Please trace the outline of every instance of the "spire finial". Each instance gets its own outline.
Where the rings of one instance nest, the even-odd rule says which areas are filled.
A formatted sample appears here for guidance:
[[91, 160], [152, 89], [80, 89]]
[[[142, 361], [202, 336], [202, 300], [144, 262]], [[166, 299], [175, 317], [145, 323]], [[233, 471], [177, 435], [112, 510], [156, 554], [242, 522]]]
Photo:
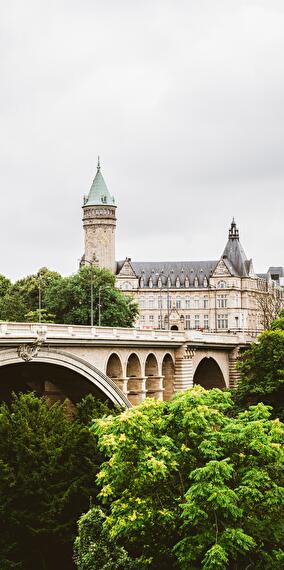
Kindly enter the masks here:
[[100, 156], [98, 156], [97, 171], [100, 171]]
[[230, 229], [229, 230], [229, 239], [239, 239], [239, 231], [236, 225], [236, 223], [234, 217], [233, 217]]

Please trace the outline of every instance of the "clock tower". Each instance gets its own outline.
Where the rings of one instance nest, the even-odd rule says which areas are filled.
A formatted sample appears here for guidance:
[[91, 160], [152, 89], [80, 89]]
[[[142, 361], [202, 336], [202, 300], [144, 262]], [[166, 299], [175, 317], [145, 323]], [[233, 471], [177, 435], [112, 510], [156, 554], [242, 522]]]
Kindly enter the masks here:
[[116, 207], [114, 198], [109, 192], [101, 172], [100, 161], [98, 157], [97, 172], [88, 195], [84, 197], [83, 210], [83, 225], [85, 233], [85, 252], [81, 261], [81, 265], [93, 264], [100, 268], [105, 268], [115, 272], [116, 268], [115, 255], [115, 240], [116, 218]]

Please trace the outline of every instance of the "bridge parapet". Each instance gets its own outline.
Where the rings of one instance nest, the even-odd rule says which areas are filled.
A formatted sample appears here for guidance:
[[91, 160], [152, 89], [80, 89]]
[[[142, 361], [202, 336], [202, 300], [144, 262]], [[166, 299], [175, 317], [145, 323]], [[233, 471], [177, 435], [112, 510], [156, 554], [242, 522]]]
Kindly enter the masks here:
[[232, 346], [250, 344], [255, 338], [252, 332], [239, 332], [229, 333], [203, 332], [195, 330], [183, 331], [154, 330], [131, 328], [92, 327], [90, 326], [55, 324], [15, 323], [0, 323], [0, 341], [11, 339], [18, 339], [33, 340], [40, 336], [47, 340], [56, 340], [101, 341], [115, 341], [134, 342], [138, 344], [145, 342], [154, 344], [166, 343], [164, 344], [172, 343], [175, 347], [187, 343], [197, 345], [207, 345]]

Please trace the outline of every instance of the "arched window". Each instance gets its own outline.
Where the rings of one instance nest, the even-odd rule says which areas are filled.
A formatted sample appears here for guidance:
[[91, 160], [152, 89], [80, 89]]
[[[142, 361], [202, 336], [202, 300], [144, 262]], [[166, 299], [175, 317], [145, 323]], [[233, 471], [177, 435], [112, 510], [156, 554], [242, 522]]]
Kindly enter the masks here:
[[218, 282], [217, 287], [220, 288], [226, 288], [227, 285], [225, 281], [222, 280]]
[[179, 288], [180, 286], [180, 280], [179, 276], [177, 276], [176, 281], [176, 287]]
[[189, 286], [189, 279], [187, 275], [185, 278], [185, 280], [184, 284], [185, 288], [188, 288]]
[[144, 309], [145, 307], [145, 299], [144, 297], [140, 297], [139, 300], [139, 305], [141, 309]]
[[153, 286], [153, 280], [151, 276], [150, 276], [149, 281], [148, 285], [149, 283], [149, 288], [152, 288]]
[[179, 296], [177, 297], [176, 298], [176, 307], [177, 309], [181, 309], [182, 301], [180, 296]]
[[132, 284], [129, 282], [124, 282], [122, 288], [125, 290], [131, 290], [132, 288]]
[[141, 277], [140, 280], [140, 288], [144, 288], [144, 277]]
[[206, 276], [204, 277], [203, 286], [207, 288], [208, 286], [208, 281]]
[[186, 309], [190, 309], [190, 298], [188, 295], [185, 299], [185, 307]]
[[198, 280], [197, 275], [194, 280], [194, 287], [198, 287], [199, 285], [199, 284]]

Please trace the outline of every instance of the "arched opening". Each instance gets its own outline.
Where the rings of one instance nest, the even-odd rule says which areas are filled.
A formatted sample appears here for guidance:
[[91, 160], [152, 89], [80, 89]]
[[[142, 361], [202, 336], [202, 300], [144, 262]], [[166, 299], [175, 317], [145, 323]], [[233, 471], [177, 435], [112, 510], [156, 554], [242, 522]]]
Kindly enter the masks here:
[[162, 379], [159, 375], [157, 359], [154, 354], [149, 354], [146, 359], [145, 366], [146, 386], [147, 396], [152, 397], [158, 399], [162, 399], [163, 390], [162, 389]]
[[140, 402], [145, 396], [145, 381], [144, 376], [142, 379], [142, 374], [141, 365], [138, 356], [134, 353], [129, 356], [127, 364], [126, 375], [128, 378], [128, 396], [129, 400], [132, 404], [136, 404]]
[[10, 349], [1, 352], [0, 367], [0, 399], [8, 401], [11, 397], [12, 392], [26, 392], [31, 390], [41, 395], [45, 395], [52, 401], [58, 400], [62, 401], [68, 399], [73, 406], [85, 396], [90, 393], [102, 400], [108, 400], [114, 404], [129, 407], [129, 402], [123, 392], [101, 371], [85, 360], [73, 354], [58, 350], [40, 350], [34, 359], [27, 361], [22, 359], [19, 355], [19, 349]]
[[200, 385], [206, 389], [218, 388], [222, 389], [226, 387], [226, 386], [223, 374], [219, 366], [216, 361], [212, 358], [205, 357], [201, 361], [197, 367], [194, 376], [193, 382]]
[[74, 405], [87, 395], [92, 394], [99, 399], [104, 401], [108, 399], [106, 395], [93, 384], [80, 374], [63, 366], [59, 366], [54, 364], [38, 362], [23, 362], [2, 366], [1, 368], [0, 401], [10, 401], [13, 393], [26, 393], [33, 390], [38, 396], [46, 396], [50, 402], [60, 401], [61, 402], [66, 401], [71, 413], [74, 409]]
[[125, 378], [123, 378], [123, 370], [120, 358], [119, 357], [116, 353], [114, 353], [110, 355], [110, 356], [107, 363], [106, 372], [107, 376], [112, 379], [119, 388], [125, 393], [126, 393], [127, 389], [127, 382]]
[[172, 325], [171, 328], [172, 331], [178, 331], [179, 330], [177, 325]]
[[164, 378], [164, 400], [170, 400], [173, 394], [174, 390], [174, 377], [175, 371], [174, 362], [172, 357], [170, 354], [166, 354], [163, 360], [162, 365], [162, 374]]
[[111, 354], [108, 360], [106, 369], [106, 373], [108, 377], [114, 380], [123, 376], [123, 373], [121, 361], [118, 355], [114, 353], [112, 354]]

